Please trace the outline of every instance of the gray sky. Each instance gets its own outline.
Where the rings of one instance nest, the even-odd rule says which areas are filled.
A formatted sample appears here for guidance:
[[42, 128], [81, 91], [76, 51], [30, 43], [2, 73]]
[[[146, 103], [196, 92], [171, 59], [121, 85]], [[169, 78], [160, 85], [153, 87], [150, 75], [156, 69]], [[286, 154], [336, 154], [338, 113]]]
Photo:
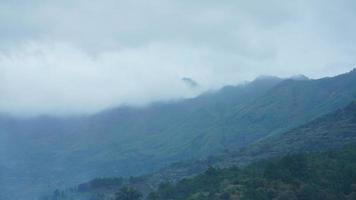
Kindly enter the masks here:
[[[1, 0], [0, 5], [0, 111], [16, 115], [28, 115], [49, 114], [58, 115], [91, 113], [122, 104], [141, 105], [154, 101], [194, 96], [205, 90], [218, 88], [227, 84], [236, 84], [253, 78], [262, 74], [276, 75], [285, 77], [297, 74], [304, 74], [313, 78], [333, 75], [351, 70], [355, 65], [356, 41], [356, 2], [351, 0], [328, 1], [328, 0], [281, 1], [197, 0], [132, 0], [128, 1], [112, 0], [91, 1], [83, 0], [58, 0], [54, 1], [26, 0]], [[199, 87], [193, 89], [183, 82], [182, 77], [188, 77], [199, 83]]]

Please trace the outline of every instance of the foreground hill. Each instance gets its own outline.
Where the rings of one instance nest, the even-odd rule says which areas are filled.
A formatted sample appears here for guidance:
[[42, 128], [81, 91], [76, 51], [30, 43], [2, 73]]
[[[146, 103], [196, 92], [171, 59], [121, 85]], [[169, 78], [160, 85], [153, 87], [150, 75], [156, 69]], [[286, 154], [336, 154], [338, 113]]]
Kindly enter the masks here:
[[199, 200], [203, 199], [210, 200], [232, 199], [251, 200], [267, 200], [271, 199], [282, 200], [291, 200], [295, 199], [312, 200], [352, 200], [356, 198], [356, 146], [353, 145], [340, 150], [321, 153], [291, 155], [278, 159], [272, 159], [258, 162], [241, 169], [235, 167], [224, 169], [218, 169], [210, 168], [204, 173], [189, 179], [184, 179], [175, 184], [165, 183], [161, 184], [157, 190], [149, 195], [147, 199], [164, 200], [168, 199], [177, 200]]
[[[202, 159], [229, 151], [235, 151], [248, 146], [271, 135], [277, 135], [345, 106], [356, 98], [356, 70], [334, 77], [315, 80], [299, 79], [291, 79], [283, 80], [271, 77], [260, 78], [248, 84], [237, 86], [226, 87], [216, 92], [204, 94], [195, 98], [165, 103], [156, 103], [142, 108], [122, 107], [110, 110], [91, 116], [76, 118], [62, 119], [46, 117], [19, 120], [2, 116], [0, 120], [0, 167], [5, 170], [0, 180], [0, 193], [5, 194], [11, 194], [12, 199], [16, 199], [13, 195], [18, 195], [17, 188], [22, 188], [23, 193], [40, 193], [60, 187], [65, 187], [85, 181], [95, 177], [108, 176], [125, 176], [145, 174], [152, 172], [177, 161]], [[29, 183], [33, 184], [31, 188], [26, 187]]]

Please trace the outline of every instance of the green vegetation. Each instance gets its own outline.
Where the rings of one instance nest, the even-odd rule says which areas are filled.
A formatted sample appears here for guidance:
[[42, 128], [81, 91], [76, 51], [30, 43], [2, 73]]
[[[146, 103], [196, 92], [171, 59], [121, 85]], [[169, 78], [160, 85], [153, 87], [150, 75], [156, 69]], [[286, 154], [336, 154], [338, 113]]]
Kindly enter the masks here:
[[243, 154], [253, 157], [265, 157], [278, 156], [288, 154], [293, 154], [302, 152], [319, 151], [324, 151], [330, 149], [341, 147], [349, 143], [356, 143], [356, 100], [344, 108], [318, 118], [306, 124], [281, 134], [272, 136], [258, 142], [246, 148]]
[[166, 183], [162, 183], [157, 190], [149, 195], [147, 199], [165, 200], [169, 199], [176, 200], [232, 200], [236, 199], [247, 200], [270, 200], [274, 199], [279, 200], [351, 200], [355, 199], [356, 193], [356, 146], [350, 146], [339, 150], [322, 153], [291, 155], [278, 159], [267, 160], [258, 162], [241, 169], [235, 167], [226, 169], [220, 169], [210, 168], [204, 173], [190, 179], [184, 179], [175, 184]]
[[77, 187], [78, 192], [85, 192], [102, 188], [106, 188], [114, 186], [115, 187], [122, 184], [123, 183], [123, 179], [121, 178], [97, 178], [92, 180], [87, 183], [85, 183], [78, 185], [78, 189]]
[[137, 190], [133, 188], [129, 187], [124, 187], [120, 189], [119, 192], [116, 193], [116, 196], [115, 200], [140, 200], [142, 198], [142, 194]]
[[[349, 187], [350, 179], [356, 178], [342, 166], [349, 166], [350, 170], [355, 161], [346, 157], [352, 158], [355, 148], [350, 147], [336, 152], [316, 153], [339, 148], [348, 144], [356, 144], [356, 102], [353, 102], [345, 108], [323, 116], [304, 125], [282, 134], [265, 139], [241, 152], [235, 153], [231, 152], [223, 156], [203, 160], [177, 163], [148, 176], [127, 179], [113, 178], [97, 179], [79, 186], [77, 191], [64, 193], [69, 197], [79, 194], [94, 196], [99, 200], [110, 199], [110, 194], [114, 194], [119, 187], [126, 186], [137, 188], [147, 195], [154, 187], [159, 189], [146, 197], [151, 200], [170, 199], [249, 199], [265, 199], [270, 197], [276, 199], [309, 199], [313, 198], [317, 199], [318, 195], [327, 195], [327, 197], [319, 196], [322, 200], [336, 195], [337, 198], [344, 199], [356, 195], [345, 189], [343, 195], [337, 194], [332, 188], [339, 184]], [[254, 164], [242, 169], [229, 167], [248, 163], [265, 158], [280, 157], [289, 155], [281, 159], [268, 160]], [[179, 182], [180, 178], [198, 174], [207, 169], [209, 165], [219, 166], [226, 169], [216, 169], [211, 167], [203, 174], [193, 179], [184, 179]], [[307, 152], [317, 152], [313, 154], [299, 154]], [[334, 172], [349, 173], [347, 176]], [[240, 188], [230, 193], [231, 188]], [[261, 187], [259, 191], [254, 191], [255, 187]], [[311, 191], [318, 191], [314, 194], [309, 194]], [[176, 185], [169, 183], [179, 181]], [[334, 180], [330, 178], [336, 178], [341, 180]], [[270, 196], [266, 197], [268, 191]], [[308, 198], [307, 194], [313, 196]], [[82, 188], [89, 188], [88, 191]], [[324, 176], [329, 178], [324, 180]]]

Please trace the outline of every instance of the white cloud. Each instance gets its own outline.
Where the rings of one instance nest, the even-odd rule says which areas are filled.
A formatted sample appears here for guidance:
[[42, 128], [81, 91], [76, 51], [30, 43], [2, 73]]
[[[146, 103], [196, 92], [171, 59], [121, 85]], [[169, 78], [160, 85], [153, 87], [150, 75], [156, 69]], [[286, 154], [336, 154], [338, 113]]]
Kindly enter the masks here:
[[[17, 115], [27, 115], [50, 114], [58, 115], [91, 113], [122, 104], [141, 105], [154, 101], [193, 96], [205, 90], [252, 79], [261, 74], [288, 76], [295, 74], [305, 74], [315, 78], [344, 72], [352, 68], [355, 61], [356, 23], [355, 2], [349, 1], [267, 1], [185, 1], [166, 0], [148, 1], [144, 0], [124, 1], [107, 0], [103, 1], [30, 1], [1, 1], [0, 6], [0, 101], [0, 111]], [[200, 90], [192, 90], [181, 81], [181, 77], [189, 77], [199, 82]]]
[[45, 44], [31, 43], [0, 56], [0, 91], [1, 95], [0, 102], [0, 111], [18, 114], [60, 114], [75, 113], [75, 114], [96, 112], [103, 109], [121, 104], [142, 105], [152, 101], [193, 96], [200, 92], [187, 87], [180, 79], [185, 76], [201, 79], [203, 83], [205, 78], [213, 75], [208, 70], [203, 69], [203, 60], [202, 50], [185, 49], [176, 44], [172, 50], [170, 46], [155, 44], [141, 48], [131, 49], [125, 49], [118, 51], [103, 52], [94, 56], [86, 53], [75, 47], [64, 43], [57, 43]]

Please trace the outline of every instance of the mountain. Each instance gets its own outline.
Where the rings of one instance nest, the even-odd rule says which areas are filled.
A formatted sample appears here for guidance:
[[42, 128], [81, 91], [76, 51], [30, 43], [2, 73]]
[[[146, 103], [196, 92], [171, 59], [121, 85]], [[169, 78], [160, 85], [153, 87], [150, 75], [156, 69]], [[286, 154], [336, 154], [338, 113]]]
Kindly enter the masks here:
[[182, 178], [191, 176], [205, 170], [210, 166], [225, 168], [233, 166], [244, 166], [253, 162], [260, 160], [311, 152], [322, 152], [339, 149], [345, 146], [351, 146], [356, 144], [356, 100], [345, 107], [324, 115], [312, 121], [284, 133], [267, 137], [248, 146], [237, 151], [227, 153], [223, 155], [208, 158], [203, 160], [182, 162], [171, 165], [168, 167], [160, 170], [150, 176], [146, 182], [155, 183], [166, 180], [174, 182]]
[[[263, 190], [268, 189], [272, 183], [269, 178], [284, 178], [292, 173], [296, 173], [299, 169], [288, 165], [288, 161], [293, 163], [294, 158], [301, 159], [300, 154], [303, 153], [303, 159], [307, 157], [309, 178], [297, 181], [304, 183], [292, 184], [295, 180], [282, 183], [289, 187], [293, 186], [294, 190], [287, 192], [291, 195], [297, 196], [302, 185], [308, 185], [316, 181], [320, 184], [327, 181], [328, 185], [318, 185], [317, 191], [329, 197], [334, 196], [332, 199], [347, 199], [351, 194], [349, 189], [347, 193], [336, 197], [334, 195], [341, 191], [327, 191], [330, 189], [337, 189], [331, 187], [332, 181], [345, 182], [349, 188], [351, 184], [346, 181], [355, 180], [351, 175], [350, 179], [342, 178], [339, 173], [349, 173], [345, 167], [352, 160], [356, 149], [356, 100], [344, 108], [322, 116], [312, 121], [282, 134], [274, 135], [249, 146], [243, 150], [238, 152], [231, 152], [221, 156], [198, 161], [182, 162], [173, 164], [150, 175], [122, 181], [118, 184], [111, 181], [113, 179], [100, 179], [101, 184], [97, 184], [98, 178], [92, 181], [81, 185], [76, 189], [63, 192], [63, 199], [74, 197], [78, 198], [89, 199], [94, 196], [101, 196], [102, 199], [106, 199], [116, 193], [120, 187], [128, 186], [141, 190], [139, 191], [146, 195], [151, 191], [158, 189], [159, 196], [164, 199], [186, 199], [190, 196], [197, 196], [195, 193], [214, 192], [217, 196], [216, 190], [227, 191], [219, 187], [227, 177], [233, 178], [237, 176], [241, 179], [248, 177], [252, 181], [249, 172], [257, 167], [259, 172], [264, 171], [269, 171], [259, 174], [259, 178], [263, 178], [266, 183], [263, 187]], [[201, 177], [207, 176], [207, 173], [199, 174], [213, 166], [221, 168], [221, 177], [214, 182], [214, 189], [209, 189], [205, 188], [203, 182], [200, 182]], [[172, 184], [169, 192], [162, 190], [159, 185], [168, 181], [174, 183], [178, 182], [175, 189]], [[284, 186], [275, 191], [278, 195], [282, 195]], [[327, 172], [335, 174], [331, 176], [326, 176], [326, 180], [322, 178]], [[285, 172], [287, 167], [294, 169], [286, 174], [280, 174]], [[249, 188], [254, 191], [248, 195], [260, 192], [254, 188]], [[236, 166], [240, 166], [242, 170], [236, 170]], [[261, 197], [256, 196], [249, 199], [257, 199]], [[234, 195], [236, 192], [243, 193], [247, 191], [235, 191]], [[349, 158], [345, 160], [345, 153], [346, 153]], [[332, 176], [339, 180], [331, 180]], [[242, 186], [247, 187], [247, 181]], [[172, 196], [163, 196], [170, 193]], [[296, 175], [293, 179], [299, 179]], [[267, 195], [263, 191], [262, 196]], [[235, 188], [234, 183], [230, 186]], [[311, 155], [305, 154], [313, 152]], [[271, 167], [266, 167], [267, 163]], [[86, 190], [82, 190], [85, 185]], [[353, 194], [355, 197], [356, 189]], [[341, 163], [337, 165], [332, 163]], [[284, 156], [288, 157], [280, 159]], [[181, 187], [185, 187], [182, 191]], [[249, 164], [245, 169], [246, 164]], [[234, 175], [230, 176], [232, 172]]]
[[356, 100], [344, 108], [323, 116], [306, 124], [279, 135], [270, 137], [255, 144], [246, 150], [248, 154], [271, 157], [272, 156], [287, 154], [293, 154], [302, 152], [319, 151], [323, 151], [340, 147], [350, 143], [356, 143]]
[[[291, 128], [296, 127], [339, 108], [342, 108], [355, 99], [356, 91], [355, 83], [356, 77], [356, 69], [351, 72], [331, 78], [325, 78], [317, 80], [309, 80], [301, 81], [289, 79], [282, 82], [252, 103], [236, 112], [231, 116], [231, 127], [238, 127], [240, 131], [250, 134], [256, 133], [260, 135], [264, 135], [281, 133]], [[240, 127], [244, 127], [242, 131]]]
[[[10, 196], [3, 199], [27, 199], [28, 195], [36, 195], [50, 191], [56, 188], [61, 188], [80, 183], [95, 177], [116, 175], [121, 176], [137, 175], [151, 172], [174, 161], [182, 160], [212, 153], [191, 149], [191, 142], [199, 136], [194, 132], [222, 117], [232, 105], [242, 106], [256, 98], [279, 83], [281, 79], [271, 77], [256, 80], [248, 84], [236, 86], [227, 86], [218, 91], [208, 92], [196, 98], [169, 102], [156, 103], [149, 106], [140, 108], [128, 107], [121, 107], [105, 111], [92, 116], [77, 118], [66, 118], [40, 117], [28, 119], [18, 119], [0, 115], [0, 166], [6, 169], [0, 178], [0, 194]], [[27, 187], [31, 183], [31, 188]]]
[[[16, 119], [2, 116], [0, 120], [0, 155], [1, 167], [7, 170], [0, 179], [0, 191], [4, 194], [18, 195], [17, 188], [24, 188], [24, 194], [45, 192], [52, 189], [77, 184], [95, 177], [108, 176], [125, 176], [146, 174], [168, 165], [173, 162], [185, 160], [203, 159], [209, 156], [221, 154], [228, 151], [235, 151], [268, 137], [277, 135], [343, 107], [356, 98], [356, 70], [334, 77], [315, 80], [306, 79], [280, 79], [273, 77], [263, 77], [245, 85], [225, 87], [218, 91], [206, 93], [195, 98], [169, 102], [162, 102], [139, 108], [127, 107], [121, 107], [109, 110], [90, 116], [79, 118], [62, 119], [47, 117], [43, 117], [31, 119]], [[33, 182], [31, 190], [25, 186]]]

